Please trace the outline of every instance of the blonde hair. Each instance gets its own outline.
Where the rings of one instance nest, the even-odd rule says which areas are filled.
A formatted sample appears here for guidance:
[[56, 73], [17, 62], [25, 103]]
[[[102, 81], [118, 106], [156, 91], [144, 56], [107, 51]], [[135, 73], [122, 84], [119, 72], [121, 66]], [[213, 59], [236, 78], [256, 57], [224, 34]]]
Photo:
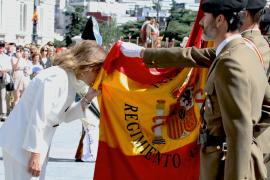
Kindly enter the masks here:
[[106, 55], [103, 49], [99, 46], [97, 44], [95, 41], [88, 40], [84, 40], [82, 41], [71, 48], [66, 50], [61, 53], [56, 55], [54, 59], [53, 64], [59, 66], [64, 69], [66, 70], [73, 71], [77, 77], [83, 70], [87, 68], [92, 67], [98, 70], [100, 69], [102, 65]]

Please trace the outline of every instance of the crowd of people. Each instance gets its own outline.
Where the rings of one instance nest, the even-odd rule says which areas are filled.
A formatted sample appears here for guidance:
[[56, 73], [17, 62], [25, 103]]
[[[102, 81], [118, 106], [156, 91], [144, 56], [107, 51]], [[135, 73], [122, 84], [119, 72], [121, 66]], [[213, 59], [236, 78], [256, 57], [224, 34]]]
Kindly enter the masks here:
[[[18, 102], [21, 98], [22, 94], [28, 85], [31, 79], [35, 76], [42, 70], [52, 66], [52, 61], [56, 51], [54, 47], [52, 42], [49, 42], [45, 45], [40, 48], [36, 46], [31, 44], [22, 46], [23, 45], [16, 45], [15, 43], [9, 42], [0, 41], [0, 70], [1, 74], [0, 81], [0, 90], [1, 94], [0, 99], [0, 117], [1, 121], [5, 121], [9, 113], [12, 109]], [[11, 89], [7, 89], [5, 85], [12, 83]]]
[[[215, 41], [215, 48], [198, 49], [194, 48], [147, 48], [129, 43], [122, 43], [121, 48], [122, 53], [128, 57], [140, 57], [148, 67], [160, 68], [171, 67], [203, 67], [210, 68], [205, 88], [206, 97], [202, 110], [203, 124], [199, 140], [201, 147], [201, 160], [200, 179], [204, 180], [229, 179], [245, 179], [256, 180], [267, 179], [267, 168], [270, 175], [269, 156], [270, 152], [269, 143], [269, 123], [261, 117], [262, 108], [270, 106], [270, 90], [268, 82], [269, 77], [270, 49], [269, 44], [259, 29], [260, 20], [264, 17], [266, 0], [209, 0], [201, 2], [204, 15], [199, 24], [203, 29], [203, 39]], [[13, 43], [0, 42], [0, 61], [1, 119], [5, 120], [10, 110], [14, 107], [7, 122], [2, 126], [0, 133], [0, 145], [3, 149], [3, 155], [6, 177], [10, 180], [24, 179], [28, 180], [34, 177], [45, 178], [46, 167], [48, 160], [48, 153], [55, 128], [62, 122], [69, 122], [76, 119], [85, 118], [85, 109], [90, 105], [92, 100], [99, 92], [91, 88], [103, 63], [105, 56], [104, 50], [93, 41], [85, 40], [55, 57], [55, 49], [50, 42], [39, 49], [33, 45], [17, 46]], [[153, 37], [158, 36], [158, 24], [152, 19], [144, 24], [141, 30], [146, 32], [145, 43], [153, 43]], [[78, 102], [74, 103], [76, 94], [82, 85], [88, 88], [86, 93]], [[6, 85], [14, 81], [14, 90], [6, 92]], [[12, 81], [6, 81], [8, 75]], [[54, 58], [54, 66], [49, 68], [52, 64]], [[11, 129], [17, 132], [15, 136]], [[29, 113], [24, 113], [27, 108]]]

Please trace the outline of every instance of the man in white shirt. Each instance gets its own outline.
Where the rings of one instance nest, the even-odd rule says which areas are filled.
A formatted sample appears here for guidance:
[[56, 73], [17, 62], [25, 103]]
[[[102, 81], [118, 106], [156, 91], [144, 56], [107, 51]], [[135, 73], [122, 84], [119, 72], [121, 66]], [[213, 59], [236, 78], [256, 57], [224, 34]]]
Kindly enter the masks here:
[[0, 120], [3, 121], [6, 119], [7, 115], [7, 96], [6, 85], [4, 80], [5, 76], [8, 76], [7, 72], [12, 70], [11, 59], [11, 58], [4, 53], [5, 49], [5, 43], [4, 41], [0, 41]]

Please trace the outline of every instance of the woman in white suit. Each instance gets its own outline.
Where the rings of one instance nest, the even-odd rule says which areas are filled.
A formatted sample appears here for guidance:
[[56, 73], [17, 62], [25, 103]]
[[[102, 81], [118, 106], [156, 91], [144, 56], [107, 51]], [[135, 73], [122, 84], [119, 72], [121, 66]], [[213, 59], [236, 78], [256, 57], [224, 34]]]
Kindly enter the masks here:
[[90, 87], [84, 98], [80, 102], [74, 103], [76, 92], [81, 86], [82, 82], [89, 85], [93, 84], [105, 58], [105, 52], [93, 41], [85, 40], [68, 50], [57, 56], [54, 61], [55, 66], [47, 69], [39, 73], [30, 83], [19, 102], [14, 108], [7, 120], [0, 129], [0, 145], [3, 151], [3, 156], [6, 180], [32, 180], [36, 179], [43, 180], [45, 177], [45, 172], [48, 159], [48, 155], [52, 139], [57, 126], [63, 122], [68, 122], [85, 117], [84, 111], [88, 106], [91, 101], [98, 93]]

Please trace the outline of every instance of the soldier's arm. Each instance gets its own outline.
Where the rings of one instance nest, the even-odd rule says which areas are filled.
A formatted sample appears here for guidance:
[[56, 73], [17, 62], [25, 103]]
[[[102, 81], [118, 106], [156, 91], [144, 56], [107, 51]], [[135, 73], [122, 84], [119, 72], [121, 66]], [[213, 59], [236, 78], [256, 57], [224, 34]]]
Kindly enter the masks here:
[[261, 118], [257, 126], [260, 127], [261, 134], [264, 129], [265, 131], [265, 129], [270, 127], [270, 86], [267, 82], [267, 87], [265, 93], [264, 99], [262, 107], [262, 113]]
[[182, 48], [177, 47], [173, 48], [165, 48], [151, 49], [147, 49], [143, 50], [143, 58], [146, 65], [151, 68], [152, 67], [162, 68], [169, 67], [206, 67], [206, 68], [210, 67], [216, 56], [215, 51], [215, 49], [208, 48], [200, 49], [194, 47], [186, 48]]
[[225, 177], [224, 180], [245, 179], [245, 177], [249, 168], [251, 155], [251, 148], [253, 133], [252, 118], [250, 112], [252, 111], [251, 106], [252, 103], [250, 98], [246, 96], [251, 94], [248, 81], [247, 74], [241, 67], [238, 62], [230, 59], [221, 59], [216, 66], [216, 71], [215, 87], [221, 113], [223, 126], [225, 131], [226, 136], [226, 140], [228, 149], [226, 154], [225, 169], [224, 173]]
[[270, 106], [270, 85], [268, 84], [266, 89], [264, 98], [263, 105], [266, 105]]

